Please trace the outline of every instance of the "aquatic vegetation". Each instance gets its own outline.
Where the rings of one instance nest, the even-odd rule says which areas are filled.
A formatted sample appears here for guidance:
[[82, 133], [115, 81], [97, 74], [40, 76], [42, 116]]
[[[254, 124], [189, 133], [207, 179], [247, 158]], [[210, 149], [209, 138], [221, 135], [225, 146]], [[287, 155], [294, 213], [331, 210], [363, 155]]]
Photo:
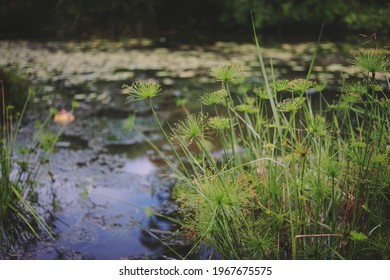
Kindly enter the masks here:
[[[74, 118], [73, 113], [62, 111], [57, 115], [55, 110], [52, 110], [44, 122], [35, 122], [35, 133], [32, 138], [31, 142], [26, 145], [17, 142], [22, 119], [26, 112], [27, 104], [34, 95], [34, 91], [29, 89], [26, 101], [18, 116], [15, 112], [12, 105], [6, 106], [3, 81], [0, 81], [2, 86], [2, 116], [1, 131], [0, 160], [1, 177], [0, 178], [0, 252], [5, 256], [9, 256], [28, 246], [29, 242], [35, 238], [39, 239], [41, 234], [45, 234], [50, 237], [54, 237], [54, 233], [36, 207], [39, 203], [36, 188], [39, 183], [39, 179], [41, 174], [41, 167], [48, 162], [50, 156], [58, 140], [64, 126]], [[57, 122], [63, 125], [57, 132], [50, 131], [47, 127], [53, 117]]]
[[214, 67], [210, 69], [210, 75], [216, 79], [218, 81], [226, 82], [229, 83], [234, 82], [240, 79], [240, 74], [242, 70], [242, 66], [238, 65], [223, 65], [225, 66], [220, 66]]
[[[173, 192], [178, 204], [182, 227], [182, 235], [194, 242], [190, 254], [207, 251], [210, 258], [239, 259], [340, 259], [385, 258], [388, 242], [390, 198], [389, 179], [390, 170], [389, 137], [390, 129], [388, 104], [389, 100], [385, 88], [376, 84], [374, 72], [388, 70], [388, 59], [383, 51], [360, 51], [351, 62], [367, 71], [366, 76], [358, 82], [347, 82], [341, 87], [339, 99], [330, 101], [323, 94], [325, 83], [309, 80], [316, 56], [315, 52], [306, 78], [289, 80], [272, 78], [264, 81], [264, 86], [256, 86], [253, 91], [248, 90], [242, 91], [236, 83], [241, 79], [241, 68], [236, 65], [226, 65], [212, 68], [209, 75], [222, 82], [220, 90], [205, 94], [199, 99], [202, 104], [212, 108], [213, 114], [206, 117], [203, 112], [188, 115], [186, 119], [177, 121], [175, 125], [167, 125], [171, 136], [166, 138], [175, 157], [163, 157], [179, 179]], [[320, 99], [319, 107], [312, 108], [310, 96], [314, 91]], [[260, 48], [257, 42], [257, 51], [264, 78], [269, 77], [265, 71]], [[159, 125], [165, 135], [170, 134]], [[150, 104], [157, 121], [158, 117]], [[384, 244], [382, 251], [379, 244]]]
[[215, 129], [219, 132], [220, 132], [226, 129], [230, 128], [231, 123], [229, 118], [220, 116], [217, 116], [209, 118], [208, 122], [208, 126]]
[[205, 120], [205, 116], [201, 114], [199, 115], [195, 115], [191, 114], [183, 121], [179, 121], [176, 125], [174, 129], [174, 131], [175, 137], [179, 138], [182, 142], [186, 142], [190, 143], [194, 140], [199, 140], [205, 137], [205, 130], [207, 126], [207, 121]]
[[389, 54], [386, 50], [382, 49], [374, 48], [369, 49], [365, 49], [354, 52], [353, 57], [349, 60], [352, 64], [370, 73], [374, 76], [376, 72], [386, 72], [390, 66]]
[[278, 109], [283, 112], [291, 112], [296, 111], [300, 109], [302, 105], [305, 100], [305, 98], [299, 97], [296, 98], [286, 99], [279, 103], [278, 105]]
[[160, 92], [161, 90], [161, 86], [157, 83], [153, 81], [137, 81], [139, 82], [134, 82], [131, 86], [125, 85], [122, 87], [128, 89], [129, 97], [129, 101], [142, 100], [146, 99], [150, 99], [157, 96]]
[[315, 82], [306, 80], [304, 79], [295, 79], [287, 82], [287, 89], [292, 92], [301, 93], [306, 91], [312, 88], [314, 88], [315, 84]]
[[202, 103], [205, 105], [210, 105], [221, 104], [225, 104], [227, 97], [228, 99], [228, 94], [226, 90], [224, 89], [223, 89], [209, 93], [205, 93], [201, 98]]

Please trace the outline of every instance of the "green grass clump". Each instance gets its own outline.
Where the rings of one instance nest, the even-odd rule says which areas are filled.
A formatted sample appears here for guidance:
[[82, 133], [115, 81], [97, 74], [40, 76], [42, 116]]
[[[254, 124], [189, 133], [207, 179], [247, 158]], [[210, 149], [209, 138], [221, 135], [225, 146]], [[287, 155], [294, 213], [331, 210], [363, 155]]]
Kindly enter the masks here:
[[[41, 173], [41, 167], [48, 162], [61, 133], [63, 129], [63, 125], [57, 132], [53, 132], [47, 129], [49, 122], [57, 112], [52, 110], [45, 121], [34, 123], [35, 131], [31, 141], [28, 145], [23, 145], [18, 137], [23, 117], [25, 115], [28, 102], [34, 96], [34, 91], [29, 89], [24, 105], [20, 112], [17, 112], [13, 106], [7, 104], [3, 81], [0, 79], [2, 108], [0, 131], [1, 140], [0, 149], [0, 251], [1, 257], [8, 258], [13, 255], [20, 253], [29, 246], [31, 242], [39, 238], [41, 233], [46, 233], [49, 237], [53, 237], [54, 233], [38, 211], [39, 199], [36, 190]], [[76, 106], [76, 102], [72, 105]]]
[[[322, 95], [323, 85], [319, 86], [310, 78], [316, 52], [306, 79], [269, 79], [256, 38], [257, 51], [265, 82], [263, 86], [236, 96], [232, 94], [233, 82], [240, 81], [241, 67], [236, 65], [216, 67], [210, 70], [210, 74], [221, 84], [220, 88], [213, 92], [203, 94], [199, 102], [212, 108], [212, 116], [201, 113], [187, 116], [185, 120], [179, 121], [166, 132], [160, 124], [175, 156], [175, 161], [162, 154], [179, 179], [173, 194], [179, 203], [183, 235], [192, 240], [194, 246], [191, 253], [207, 248], [211, 258], [236, 259], [350, 259], [385, 258], [389, 248], [390, 211], [390, 125], [389, 100], [384, 89], [375, 81], [375, 72], [388, 70], [388, 57], [381, 51], [361, 51], [350, 61], [367, 73], [359, 83], [344, 84], [339, 99], [331, 103]], [[317, 94], [320, 100], [319, 106], [311, 106], [311, 94]], [[159, 121], [151, 103], [148, 99], [155, 117]], [[375, 66], [368, 59], [374, 60]]]

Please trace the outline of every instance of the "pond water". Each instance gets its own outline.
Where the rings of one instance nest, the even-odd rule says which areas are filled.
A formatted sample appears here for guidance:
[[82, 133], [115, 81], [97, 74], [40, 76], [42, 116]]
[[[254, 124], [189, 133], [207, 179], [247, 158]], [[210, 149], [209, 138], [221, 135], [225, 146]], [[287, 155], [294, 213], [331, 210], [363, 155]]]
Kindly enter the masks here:
[[[161, 159], [151, 148], [140, 133], [127, 130], [126, 120], [130, 114], [137, 114], [136, 127], [162, 149], [167, 149], [145, 103], [126, 103], [126, 98], [121, 89], [122, 84], [141, 79], [155, 79], [163, 85], [163, 96], [155, 100], [160, 120], [173, 122], [183, 115], [183, 110], [175, 105], [176, 98], [187, 98], [190, 112], [197, 110], [200, 95], [206, 91], [218, 89], [218, 85], [208, 76], [208, 69], [215, 66], [232, 63], [244, 65], [244, 77], [252, 84], [262, 84], [262, 78], [254, 46], [249, 44], [225, 43], [221, 42], [206, 46], [196, 46], [180, 45], [174, 48], [155, 47], [148, 44], [136, 45], [130, 41], [113, 42], [97, 40], [85, 42], [56, 42], [0, 41], [0, 68], [14, 68], [29, 79], [37, 92], [21, 132], [21, 137], [29, 137], [34, 130], [33, 121], [52, 108], [69, 110], [73, 99], [81, 105], [74, 112], [77, 119], [66, 127], [48, 165], [42, 173], [39, 191], [40, 205], [51, 213], [53, 230], [57, 233], [55, 240], [45, 239], [31, 245], [29, 250], [15, 257], [22, 259], [127, 259], [176, 257], [165, 248], [167, 244], [177, 248], [185, 246], [185, 241], [178, 238], [167, 239], [165, 246], [153, 236], [168, 237], [176, 231], [177, 226], [152, 213], [160, 213], [167, 216], [175, 216], [176, 207], [171, 198], [171, 189], [175, 181]], [[305, 78], [316, 43], [296, 44], [280, 44], [276, 47], [262, 49], [267, 65], [271, 57], [276, 78]], [[325, 82], [335, 89], [342, 77], [359, 74], [359, 70], [348, 65], [346, 59], [350, 46], [326, 42], [322, 44], [312, 76], [313, 80]], [[53, 122], [53, 129], [58, 128]]]

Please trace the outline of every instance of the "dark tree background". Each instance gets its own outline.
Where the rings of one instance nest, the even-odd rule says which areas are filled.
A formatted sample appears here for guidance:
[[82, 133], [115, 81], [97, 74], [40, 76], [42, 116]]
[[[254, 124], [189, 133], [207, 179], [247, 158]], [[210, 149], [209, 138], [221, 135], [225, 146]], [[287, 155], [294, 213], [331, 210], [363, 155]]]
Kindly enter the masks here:
[[74, 38], [85, 38], [96, 36], [115, 38], [122, 36], [147, 37], [170, 36], [189, 39], [211, 39], [217, 36], [230, 36], [230, 39], [240, 36], [244, 30], [250, 37], [251, 29], [251, 12], [253, 12], [256, 26], [259, 30], [281, 36], [298, 36], [303, 33], [318, 32], [323, 21], [334, 34], [353, 31], [388, 34], [389, 29], [390, 1], [385, 0], [265, 0], [110, 0], [0, 0], [0, 38], [55, 38], [59, 39]]

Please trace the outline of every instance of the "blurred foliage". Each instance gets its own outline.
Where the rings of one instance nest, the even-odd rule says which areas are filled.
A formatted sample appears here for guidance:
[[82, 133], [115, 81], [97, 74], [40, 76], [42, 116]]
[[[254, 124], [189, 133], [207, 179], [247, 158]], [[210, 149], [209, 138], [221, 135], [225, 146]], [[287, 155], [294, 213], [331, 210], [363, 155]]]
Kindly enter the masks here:
[[28, 80], [20, 76], [15, 70], [9, 69], [0, 69], [0, 81], [2, 81], [4, 86], [4, 90], [6, 105], [14, 107], [18, 111], [22, 109], [24, 105], [27, 98], [28, 90]]
[[356, 0], [347, 0], [343, 1], [331, 0], [320, 1], [316, 0], [214, 0], [194, 0], [188, 1], [174, 0], [18, 0], [0, 0], [0, 37], [75, 37], [108, 36], [113, 37], [127, 35], [140, 37], [157, 35], [162, 36], [170, 35], [191, 36], [191, 32], [208, 37], [219, 31], [236, 32], [244, 28], [250, 30], [251, 22], [250, 12], [254, 13], [256, 28], [281, 32], [289, 32], [293, 29], [298, 33], [302, 31], [297, 27], [316, 28], [323, 22], [330, 26], [339, 29], [388, 33], [389, 25], [387, 17], [390, 13], [390, 2], [386, 0], [374, 0], [370, 1]]
[[336, 1], [338, 0], [327, 0], [323, 1], [313, 0], [275, 0], [271, 1], [265, 0], [239, 0], [233, 1], [225, 0], [221, 1], [215, 0], [215, 2], [223, 2], [224, 11], [221, 18], [226, 23], [230, 22], [233, 17], [233, 24], [246, 24], [248, 21], [248, 13], [252, 10], [255, 17], [255, 23], [257, 27], [285, 25], [295, 23], [307, 24], [324, 22], [329, 24], [342, 26], [349, 29], [362, 30], [380, 29], [389, 27], [388, 16], [390, 12], [390, 2], [386, 0], [374, 0], [370, 1], [352, 0]]

